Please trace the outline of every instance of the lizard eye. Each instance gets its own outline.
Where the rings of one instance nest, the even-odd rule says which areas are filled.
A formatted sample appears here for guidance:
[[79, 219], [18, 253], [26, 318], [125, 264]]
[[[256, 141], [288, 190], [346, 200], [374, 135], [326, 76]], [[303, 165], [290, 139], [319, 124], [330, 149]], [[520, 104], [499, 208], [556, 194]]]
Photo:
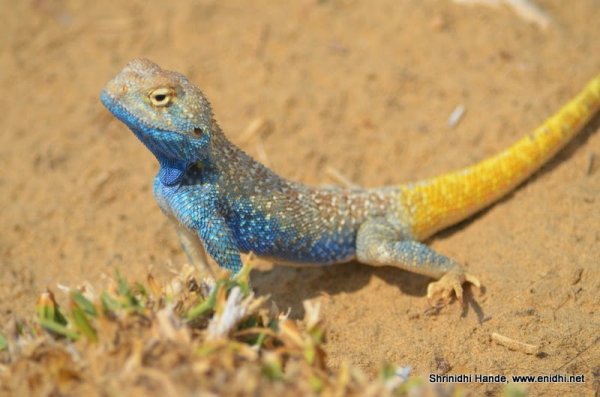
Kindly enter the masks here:
[[171, 88], [162, 87], [153, 90], [149, 94], [149, 98], [152, 105], [156, 107], [164, 107], [169, 106], [172, 102], [175, 96], [175, 91]]

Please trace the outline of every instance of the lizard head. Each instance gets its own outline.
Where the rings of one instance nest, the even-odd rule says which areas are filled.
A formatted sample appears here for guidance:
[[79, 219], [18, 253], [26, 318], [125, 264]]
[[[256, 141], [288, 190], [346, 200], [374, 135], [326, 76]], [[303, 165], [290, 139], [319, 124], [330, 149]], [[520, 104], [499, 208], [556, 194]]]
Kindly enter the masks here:
[[200, 90], [188, 81], [186, 77], [178, 73], [161, 69], [157, 64], [145, 59], [134, 59], [125, 66], [121, 72], [108, 83], [101, 93], [101, 101], [115, 116], [129, 127], [136, 135], [155, 155], [162, 165], [183, 169], [193, 163], [200, 161], [207, 152], [214, 126], [212, 112], [209, 102]]

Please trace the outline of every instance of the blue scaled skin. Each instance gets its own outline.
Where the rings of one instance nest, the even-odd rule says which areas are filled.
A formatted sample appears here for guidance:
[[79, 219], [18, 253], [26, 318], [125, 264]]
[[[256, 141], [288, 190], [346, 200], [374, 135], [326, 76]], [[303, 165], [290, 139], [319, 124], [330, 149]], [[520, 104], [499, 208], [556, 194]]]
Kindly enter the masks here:
[[[256, 163], [248, 165], [254, 168], [253, 174], [262, 173], [264, 178], [277, 179], [279, 184], [273, 185], [272, 181], [258, 189], [255, 178], [243, 178], [228, 171], [229, 166], [221, 164], [215, 158], [225, 159], [250, 162], [250, 158], [231, 145], [224, 153], [215, 149], [212, 141], [214, 125], [210, 123], [190, 123], [184, 126], [191, 133], [183, 135], [148, 125], [127, 110], [104, 91], [100, 96], [104, 105], [117, 117], [124, 122], [157, 158], [160, 168], [154, 182], [154, 194], [163, 212], [179, 221], [186, 229], [197, 232], [206, 250], [217, 263], [235, 273], [241, 269], [239, 252], [253, 252], [258, 255], [310, 263], [329, 263], [349, 259], [354, 256], [355, 237], [350, 228], [340, 234], [334, 232], [321, 234], [315, 239], [308, 233], [302, 233], [289, 223], [302, 214], [290, 212], [287, 224], [280, 219], [261, 210], [257, 202], [262, 200], [267, 208], [277, 201], [280, 208], [282, 200], [277, 200], [277, 195], [291, 187], [287, 181], [279, 180], [272, 172]], [[217, 148], [224, 147], [224, 142], [220, 142]], [[295, 205], [291, 200], [286, 205]], [[217, 139], [224, 140], [221, 135]]]
[[393, 266], [438, 279], [429, 284], [427, 294], [430, 299], [448, 302], [453, 294], [462, 301], [462, 284], [467, 282], [479, 287], [479, 281], [453, 260], [436, 252], [421, 242], [441, 229], [461, 221], [490, 205], [514, 189], [537, 170], [574, 137], [600, 108], [600, 75], [595, 78], [572, 100], [534, 131], [500, 153], [466, 168], [414, 183], [371, 189], [314, 188], [285, 180], [248, 156], [227, 140], [214, 119], [210, 105], [202, 92], [179, 73], [164, 70], [148, 60], [137, 59], [130, 62], [101, 92], [101, 101], [116, 117], [126, 124], [157, 158], [160, 168], [154, 182], [154, 194], [163, 212], [173, 221], [184, 249], [193, 264], [209, 272], [208, 257], [235, 274], [241, 269], [240, 252], [250, 252], [279, 261], [319, 264], [343, 262], [355, 259], [372, 266]]
[[[127, 98], [135, 92], [129, 85], [141, 76], [132, 68], [125, 79], [116, 77], [101, 94], [101, 101], [119, 119], [124, 122], [157, 158], [160, 168], [154, 182], [154, 194], [163, 212], [175, 221], [186, 253], [195, 263], [194, 256], [202, 257], [201, 249], [205, 249], [218, 265], [237, 273], [241, 268], [240, 252], [253, 252], [258, 255], [286, 261], [319, 264], [347, 261], [355, 257], [356, 232], [361, 223], [348, 220], [340, 214], [319, 204], [319, 195], [331, 202], [331, 195], [338, 196], [339, 203], [350, 207], [353, 203], [342, 189], [333, 189], [320, 193], [311, 188], [284, 180], [239, 150], [226, 139], [213, 119], [208, 103], [196, 88], [188, 84], [183, 76], [175, 74], [169, 76], [174, 81], [154, 82], [155, 90], [142, 97]], [[155, 123], [137, 115], [142, 111], [147, 113], [156, 112], [170, 117]], [[193, 97], [198, 108], [192, 112], [188, 102], [186, 110], [177, 108], [177, 101], [182, 102], [184, 97]], [[358, 197], [376, 196], [383, 200], [383, 194], [361, 192]], [[201, 246], [193, 243], [195, 233], [200, 238]], [[307, 205], [306, 198], [317, 199]]]
[[428, 286], [429, 298], [440, 296], [446, 302], [454, 292], [460, 300], [464, 281], [479, 285], [475, 278], [465, 273], [456, 262], [432, 250], [415, 239], [412, 230], [412, 207], [403, 204], [401, 185], [370, 189], [316, 188], [285, 180], [247, 155], [227, 140], [215, 120], [209, 103], [200, 90], [179, 73], [168, 71], [147, 60], [139, 59], [130, 62], [102, 91], [101, 100], [108, 110], [129, 127], [158, 160], [160, 168], [154, 182], [154, 194], [162, 211], [173, 221], [183, 247], [190, 261], [204, 271], [212, 274], [208, 258], [235, 274], [241, 270], [240, 252], [253, 252], [259, 256], [286, 262], [321, 265], [356, 260], [375, 266], [391, 265], [439, 279]]

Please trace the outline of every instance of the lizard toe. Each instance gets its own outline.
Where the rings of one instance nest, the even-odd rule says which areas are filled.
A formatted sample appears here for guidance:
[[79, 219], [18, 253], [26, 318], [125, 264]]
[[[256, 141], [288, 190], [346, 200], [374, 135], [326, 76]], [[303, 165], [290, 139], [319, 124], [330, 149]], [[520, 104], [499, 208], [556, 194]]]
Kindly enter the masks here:
[[480, 289], [481, 284], [475, 276], [461, 271], [450, 271], [443, 276], [440, 280], [433, 282], [428, 285], [427, 296], [429, 301], [435, 304], [441, 304], [446, 305], [450, 302], [452, 295], [456, 296], [456, 299], [462, 303], [463, 301], [463, 289], [462, 285], [465, 283], [469, 283]]

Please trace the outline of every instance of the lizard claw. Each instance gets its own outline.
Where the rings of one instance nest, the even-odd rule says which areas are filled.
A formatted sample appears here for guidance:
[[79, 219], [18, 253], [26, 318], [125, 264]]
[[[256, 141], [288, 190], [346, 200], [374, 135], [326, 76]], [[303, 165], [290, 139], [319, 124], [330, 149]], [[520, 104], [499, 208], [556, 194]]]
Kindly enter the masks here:
[[462, 284], [469, 283], [480, 289], [481, 285], [478, 279], [474, 276], [465, 272], [460, 269], [456, 269], [450, 271], [443, 276], [440, 280], [430, 283], [427, 290], [427, 296], [430, 302], [434, 302], [436, 304], [441, 303], [444, 305], [448, 304], [454, 292], [458, 301], [463, 302], [463, 291]]

